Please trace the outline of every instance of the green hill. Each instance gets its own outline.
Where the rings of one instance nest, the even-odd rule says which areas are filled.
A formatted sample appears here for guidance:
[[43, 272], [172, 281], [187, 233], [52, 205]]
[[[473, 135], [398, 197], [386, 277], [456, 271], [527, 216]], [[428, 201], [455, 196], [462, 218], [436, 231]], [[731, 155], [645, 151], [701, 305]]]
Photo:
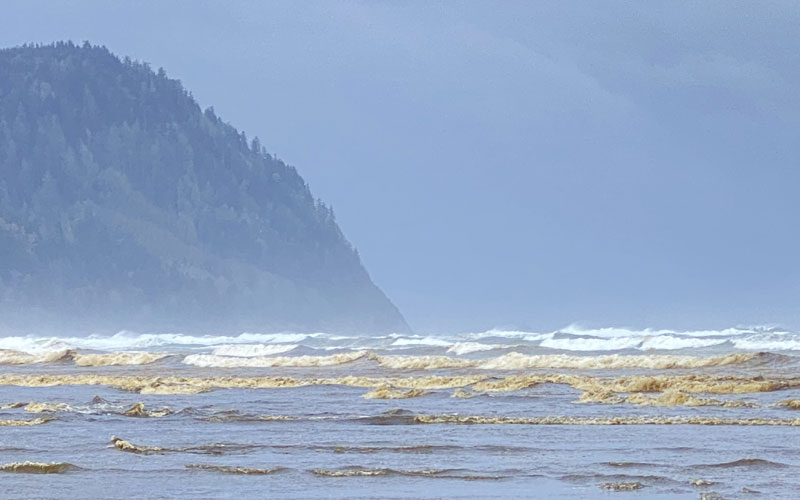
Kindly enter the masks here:
[[46, 46], [27, 46], [0, 50], [0, 327], [10, 330], [98, 331], [122, 329], [174, 331], [314, 330], [380, 332], [409, 330], [401, 314], [372, 282], [357, 253], [338, 228], [332, 210], [315, 198], [295, 169], [267, 153], [261, 145], [216, 116], [212, 108], [203, 111], [180, 83], [142, 63], [119, 59], [103, 47], [58, 43]]

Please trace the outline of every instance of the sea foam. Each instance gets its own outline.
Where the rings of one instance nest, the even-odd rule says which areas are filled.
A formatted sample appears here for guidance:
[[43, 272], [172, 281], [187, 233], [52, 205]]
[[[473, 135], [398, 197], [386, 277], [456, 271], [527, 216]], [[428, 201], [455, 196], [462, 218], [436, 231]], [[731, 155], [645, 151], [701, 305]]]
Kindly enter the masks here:
[[367, 351], [355, 351], [324, 356], [278, 356], [274, 357], [264, 356], [242, 357], [221, 356], [212, 354], [202, 354], [188, 355], [183, 359], [183, 363], [200, 367], [215, 367], [226, 368], [249, 367], [319, 367], [332, 366], [350, 363], [367, 356]]
[[293, 350], [299, 346], [296, 344], [274, 344], [270, 345], [258, 344], [228, 344], [214, 348], [211, 354], [218, 356], [249, 357], [270, 356], [278, 354], [282, 354]]

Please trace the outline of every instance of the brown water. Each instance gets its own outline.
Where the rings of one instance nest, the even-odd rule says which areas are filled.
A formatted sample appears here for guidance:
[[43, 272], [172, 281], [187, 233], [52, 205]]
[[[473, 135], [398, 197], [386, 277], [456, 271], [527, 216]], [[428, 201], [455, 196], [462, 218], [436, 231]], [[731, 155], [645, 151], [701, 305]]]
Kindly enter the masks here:
[[386, 337], [282, 334], [203, 337], [120, 334], [114, 337], [60, 338], [0, 338], [0, 480], [3, 498], [467, 498], [793, 498], [800, 485], [800, 379], [797, 334], [764, 330], [729, 330], [718, 332], [572, 330], [551, 333], [493, 332], [455, 336]]

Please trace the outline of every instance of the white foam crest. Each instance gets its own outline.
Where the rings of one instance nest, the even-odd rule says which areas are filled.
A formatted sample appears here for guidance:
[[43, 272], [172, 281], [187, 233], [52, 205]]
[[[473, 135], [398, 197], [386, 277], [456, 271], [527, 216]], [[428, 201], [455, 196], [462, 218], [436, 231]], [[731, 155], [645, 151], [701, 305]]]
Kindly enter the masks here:
[[412, 337], [401, 337], [396, 339], [391, 345], [394, 346], [412, 346], [416, 345], [427, 346], [450, 346], [454, 343], [435, 337], [423, 337], [416, 336]]
[[545, 333], [514, 330], [491, 329], [484, 332], [466, 334], [465, 337], [471, 339], [480, 339], [490, 337], [495, 337], [515, 339], [536, 340], [553, 334], [549, 332]]
[[637, 347], [642, 341], [641, 337], [594, 338], [593, 338], [557, 338], [546, 339], [541, 342], [539, 346], [554, 349], [576, 351], [604, 351], [629, 349]]
[[[130, 338], [134, 346], [149, 347], [170, 345], [185, 346], [212, 346], [228, 344], [263, 344], [296, 343], [322, 334], [278, 333], [265, 334], [261, 333], [250, 333], [246, 332], [235, 336], [213, 335], [196, 336], [181, 334], [144, 334]], [[112, 337], [117, 338], [119, 334]]]
[[616, 354], [593, 356], [577, 356], [561, 354], [555, 355], [527, 355], [514, 352], [499, 357], [488, 359], [480, 363], [479, 367], [484, 369], [499, 370], [544, 369], [621, 369], [634, 368], [657, 369], [684, 368], [719, 366], [740, 363], [753, 358], [753, 354], [730, 354], [722, 356], [710, 357], [663, 355], [624, 355]]
[[485, 344], [476, 342], [457, 342], [448, 348], [447, 351], [458, 355], [463, 355], [476, 352], [489, 351], [499, 349], [517, 347], [517, 345], [489, 344]]
[[654, 337], [662, 335], [676, 335], [688, 337], [734, 337], [749, 334], [758, 333], [758, 329], [729, 328], [721, 330], [697, 330], [683, 331], [664, 329], [652, 329], [648, 328], [640, 330], [614, 327], [598, 328], [594, 329], [582, 327], [578, 325], [571, 325], [559, 330], [559, 332], [574, 335], [590, 336], [602, 338], [636, 337]]
[[729, 340], [725, 339], [705, 338], [692, 338], [678, 337], [670, 335], [658, 335], [660, 336], [646, 338], [642, 341], [642, 345], [638, 348], [641, 350], [674, 350], [692, 348], [700, 348], [723, 344]]
[[41, 338], [31, 337], [10, 336], [12, 337], [0, 337], [0, 350], [9, 350], [34, 354], [58, 351], [64, 351], [73, 347], [62, 339], [55, 337]]
[[738, 339], [733, 341], [734, 348], [745, 350], [772, 351], [793, 351], [800, 350], [800, 340], [790, 339], [769, 339], [748, 338], [744, 339]]
[[298, 347], [298, 344], [273, 344], [269, 345], [259, 344], [227, 344], [214, 348], [211, 354], [219, 356], [248, 357], [267, 356], [271, 356], [288, 352]]
[[125, 352], [104, 353], [100, 354], [96, 353], [82, 354], [78, 353], [74, 355], [74, 363], [78, 366], [120, 366], [143, 365], [149, 364], [162, 359], [168, 356], [168, 354], [162, 353], [129, 351]]
[[522, 340], [529, 342], [535, 342], [554, 338], [556, 332], [550, 332], [552, 333], [534, 334], [530, 334], [523, 337], [522, 336]]
[[8, 349], [0, 349], [0, 365], [17, 365], [39, 363], [44, 363], [57, 361], [67, 355], [71, 351], [67, 350], [44, 350], [32, 353]]
[[182, 362], [186, 364], [201, 367], [234, 368], [247, 367], [317, 367], [334, 366], [353, 362], [367, 355], [369, 351], [356, 351], [344, 353], [334, 354], [326, 356], [281, 356], [267, 357], [263, 356], [249, 357], [240, 357], [222, 356], [211, 354], [194, 354], [185, 357]]
[[45, 350], [82, 349], [113, 351], [169, 346], [212, 346], [230, 344], [266, 344], [297, 343], [309, 338], [323, 336], [319, 333], [306, 334], [300, 333], [244, 333], [234, 336], [216, 335], [202, 335], [198, 336], [168, 333], [160, 334], [139, 334], [127, 331], [123, 331], [109, 336], [91, 335], [86, 337], [46, 337], [24, 336], [0, 337], [0, 348], [32, 353]]
[[429, 370], [444, 369], [465, 368], [477, 366], [479, 361], [463, 359], [446, 356], [381, 356], [372, 354], [369, 358], [375, 361], [382, 367], [391, 369], [414, 370]]

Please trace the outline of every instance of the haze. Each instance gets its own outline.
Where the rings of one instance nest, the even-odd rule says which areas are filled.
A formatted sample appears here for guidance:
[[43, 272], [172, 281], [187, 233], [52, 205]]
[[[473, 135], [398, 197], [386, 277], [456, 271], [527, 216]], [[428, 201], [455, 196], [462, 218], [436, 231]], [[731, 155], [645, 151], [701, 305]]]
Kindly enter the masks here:
[[356, 245], [371, 276], [419, 331], [479, 331], [494, 327], [550, 329], [574, 322], [638, 327], [707, 328], [770, 323], [800, 327], [798, 244], [800, 129], [800, 4], [793, 2], [716, 2], [668, 4], [633, 2], [504, 2], [503, 10], [482, 2], [142, 2], [135, 5], [107, 1], [45, 2], [2, 2], [0, 46], [68, 39], [103, 44], [117, 54], [143, 60], [181, 80], [203, 106], [212, 106], [220, 117], [261, 140], [267, 149], [298, 169], [316, 195], [332, 205], [347, 237]]

